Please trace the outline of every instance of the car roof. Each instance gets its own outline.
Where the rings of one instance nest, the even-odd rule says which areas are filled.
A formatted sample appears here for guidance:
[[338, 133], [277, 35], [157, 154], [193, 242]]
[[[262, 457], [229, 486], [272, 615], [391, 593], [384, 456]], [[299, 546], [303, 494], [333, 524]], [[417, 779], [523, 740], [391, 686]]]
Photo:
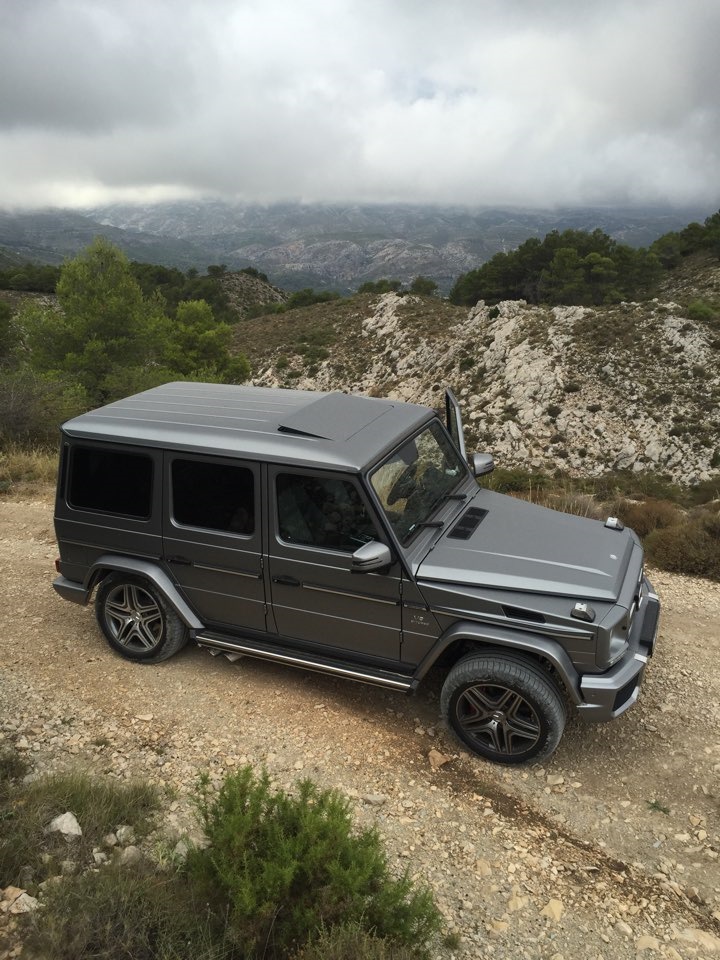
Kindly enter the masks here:
[[435, 415], [431, 409], [420, 405], [335, 392], [328, 393], [272, 388], [187, 382], [174, 382], [139, 393], [77, 417], [63, 424], [63, 432], [67, 437], [285, 463], [301, 466], [321, 466], [356, 472], [374, 463], [401, 440]]

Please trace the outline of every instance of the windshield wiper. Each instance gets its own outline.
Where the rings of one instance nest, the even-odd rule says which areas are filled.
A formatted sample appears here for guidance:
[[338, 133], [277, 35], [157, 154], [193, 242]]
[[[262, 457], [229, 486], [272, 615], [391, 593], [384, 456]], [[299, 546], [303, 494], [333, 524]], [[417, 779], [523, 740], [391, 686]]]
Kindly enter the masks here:
[[415, 524], [411, 527], [409, 532], [412, 533], [421, 528], [432, 528], [441, 529], [445, 525], [443, 521], [423, 521]]
[[463, 501], [468, 498], [468, 494], [445, 494], [439, 499], [444, 500], [454, 500]]

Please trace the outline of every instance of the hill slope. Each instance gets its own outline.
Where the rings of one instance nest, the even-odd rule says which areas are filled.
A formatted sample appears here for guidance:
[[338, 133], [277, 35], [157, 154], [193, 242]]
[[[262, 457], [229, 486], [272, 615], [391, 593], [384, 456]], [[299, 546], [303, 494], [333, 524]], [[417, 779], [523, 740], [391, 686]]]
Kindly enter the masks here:
[[[237, 328], [238, 344], [251, 356], [258, 384], [363, 392], [440, 406], [445, 385], [451, 385], [464, 404], [468, 447], [493, 451], [500, 465], [550, 471], [560, 468], [592, 477], [610, 469], [659, 470], [686, 484], [707, 480], [720, 466], [720, 309], [713, 318], [691, 319], [686, 308], [673, 300], [668, 289], [666, 299], [643, 304], [625, 303], [610, 307], [530, 307], [523, 301], [507, 301], [489, 309], [482, 301], [468, 311], [439, 300], [390, 293], [379, 297], [362, 297], [241, 323]], [[685, 300], [701, 293], [720, 299], [720, 262], [705, 260], [689, 276], [678, 278]]]

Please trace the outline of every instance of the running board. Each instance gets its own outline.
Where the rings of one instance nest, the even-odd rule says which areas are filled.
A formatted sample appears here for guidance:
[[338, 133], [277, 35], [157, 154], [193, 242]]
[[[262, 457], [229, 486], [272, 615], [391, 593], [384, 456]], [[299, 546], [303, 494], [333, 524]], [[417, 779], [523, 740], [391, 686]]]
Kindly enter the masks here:
[[285, 648], [280, 649], [269, 644], [250, 644], [207, 632], [201, 632], [194, 637], [199, 646], [206, 648], [212, 653], [227, 652], [240, 656], [244, 655], [281, 663], [288, 665], [406, 692], [412, 691], [416, 685], [411, 678], [388, 671], [372, 671], [361, 666], [349, 667], [329, 658], [318, 657], [314, 658], [298, 653], [288, 653]]

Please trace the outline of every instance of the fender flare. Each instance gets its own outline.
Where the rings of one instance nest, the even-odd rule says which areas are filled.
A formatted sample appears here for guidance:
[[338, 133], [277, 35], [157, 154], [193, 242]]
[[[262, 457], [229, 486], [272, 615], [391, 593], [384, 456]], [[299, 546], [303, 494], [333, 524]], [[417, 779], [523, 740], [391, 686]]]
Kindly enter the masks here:
[[577, 705], [583, 702], [580, 690], [580, 677], [567, 652], [557, 641], [537, 635], [495, 626], [467, 621], [462, 621], [452, 625], [438, 640], [420, 663], [414, 677], [415, 682], [420, 682], [441, 655], [456, 641], [471, 641], [487, 647], [528, 653], [546, 660], [552, 665], [572, 702]]
[[155, 563], [139, 559], [110, 555], [102, 555], [93, 563], [86, 576], [84, 585], [88, 598], [100, 578], [99, 574], [107, 572], [125, 572], [143, 577], [152, 584], [191, 631], [198, 631], [204, 629], [205, 625], [196, 615], [184, 599], [168, 574]]

